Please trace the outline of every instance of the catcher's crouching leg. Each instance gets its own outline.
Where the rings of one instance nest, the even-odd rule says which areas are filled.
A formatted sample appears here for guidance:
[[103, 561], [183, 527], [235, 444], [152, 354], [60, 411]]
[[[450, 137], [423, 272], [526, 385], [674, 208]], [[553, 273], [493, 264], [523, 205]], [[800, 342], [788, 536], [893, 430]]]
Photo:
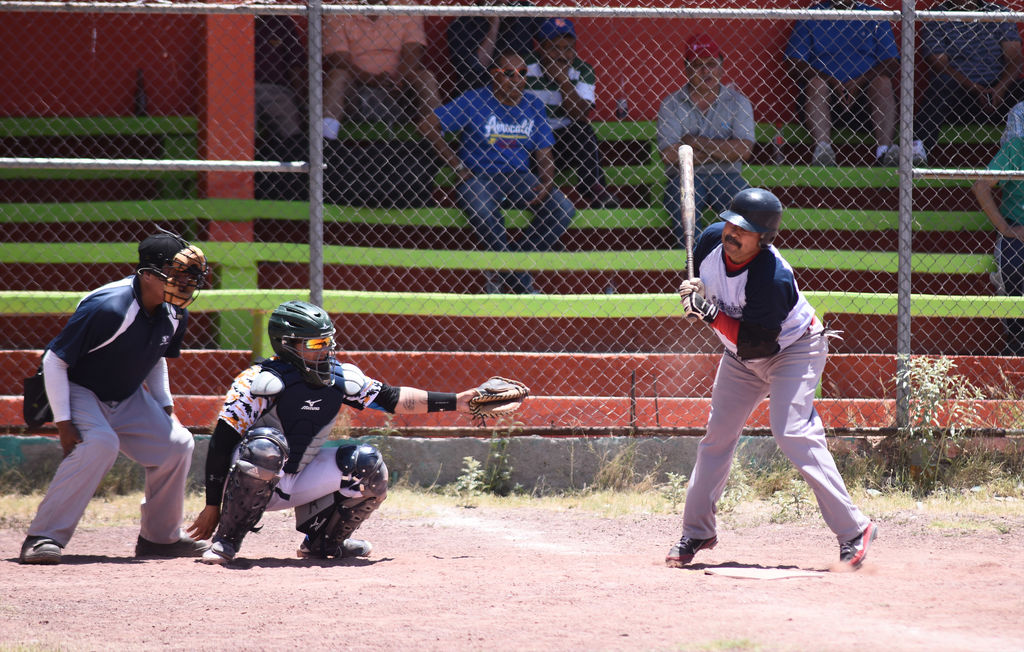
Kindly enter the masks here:
[[280, 479], [280, 473], [287, 459], [288, 445], [282, 433], [275, 428], [259, 427], [248, 431], [239, 445], [239, 457], [228, 472], [219, 523], [211, 548], [204, 553], [202, 561], [211, 564], [222, 564], [232, 560], [236, 554], [243, 538], [260, 520]]
[[342, 486], [339, 491], [296, 508], [296, 529], [307, 535], [298, 551], [298, 556], [306, 558], [334, 558], [368, 556], [372, 548], [368, 542], [350, 537], [387, 497], [388, 471], [378, 450], [372, 446], [365, 445], [359, 446], [349, 445], [340, 447], [335, 458], [342, 473]]

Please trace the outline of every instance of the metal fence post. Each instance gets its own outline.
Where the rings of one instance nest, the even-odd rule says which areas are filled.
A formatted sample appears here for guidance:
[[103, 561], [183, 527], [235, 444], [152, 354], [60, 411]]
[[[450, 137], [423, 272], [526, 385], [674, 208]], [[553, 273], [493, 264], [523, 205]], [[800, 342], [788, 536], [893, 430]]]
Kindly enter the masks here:
[[[898, 273], [897, 342], [897, 375], [908, 364], [911, 351], [911, 276], [913, 181], [912, 158], [914, 91], [915, 31], [916, 12], [914, 0], [902, 0], [901, 21], [900, 96], [899, 132], [900, 142], [899, 173]], [[909, 397], [905, 387], [897, 384], [897, 425], [904, 428], [908, 422]]]
[[323, 236], [324, 232], [323, 209], [324, 146], [323, 139], [322, 9], [320, 0], [308, 0], [307, 5], [308, 28], [307, 33], [309, 84], [308, 94], [309, 138], [309, 205], [310, 301], [317, 305], [323, 305], [324, 276], [323, 261]]

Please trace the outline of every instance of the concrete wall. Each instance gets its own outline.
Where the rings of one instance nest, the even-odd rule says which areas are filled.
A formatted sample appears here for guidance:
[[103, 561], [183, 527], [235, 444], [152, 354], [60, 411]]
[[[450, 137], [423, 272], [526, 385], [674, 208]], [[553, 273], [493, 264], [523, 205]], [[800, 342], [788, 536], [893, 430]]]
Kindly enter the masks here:
[[[638, 479], [653, 473], [658, 481], [664, 481], [667, 472], [689, 475], [693, 467], [699, 437], [649, 437], [553, 438], [527, 436], [512, 438], [508, 443], [507, 458], [512, 470], [511, 481], [529, 490], [582, 489], [592, 484], [597, 474], [618, 456], [630, 462]], [[421, 438], [389, 437], [370, 440], [383, 450], [394, 484], [399, 482], [419, 486], [443, 485], [453, 483], [462, 473], [464, 457], [472, 457], [485, 464], [490, 452], [491, 440], [470, 438]], [[47, 466], [53, 469], [59, 462], [62, 452], [55, 438], [30, 436], [1, 436], [0, 441], [0, 466]], [[774, 441], [768, 437], [742, 437], [738, 455], [743, 458], [765, 456], [776, 449]], [[196, 483], [201, 485], [209, 440], [209, 436], [197, 436], [191, 474]], [[328, 442], [333, 446], [341, 442]]]

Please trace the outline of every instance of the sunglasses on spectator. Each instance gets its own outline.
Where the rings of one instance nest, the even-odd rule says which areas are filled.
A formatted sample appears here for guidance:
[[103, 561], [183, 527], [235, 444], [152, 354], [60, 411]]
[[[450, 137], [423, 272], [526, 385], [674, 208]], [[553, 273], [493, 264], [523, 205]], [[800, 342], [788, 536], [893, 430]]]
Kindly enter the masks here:
[[507, 78], [512, 78], [516, 76], [522, 77], [526, 77], [528, 70], [524, 67], [522, 68], [512, 68], [498, 69], [497, 72], [498, 72]]

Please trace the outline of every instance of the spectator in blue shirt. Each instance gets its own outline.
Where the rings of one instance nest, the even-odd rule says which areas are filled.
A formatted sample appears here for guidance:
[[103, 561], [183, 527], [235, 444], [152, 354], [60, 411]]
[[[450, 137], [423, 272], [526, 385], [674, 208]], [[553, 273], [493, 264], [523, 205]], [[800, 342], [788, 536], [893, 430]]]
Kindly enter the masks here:
[[[455, 96], [468, 90], [488, 85], [491, 79], [488, 67], [497, 53], [513, 51], [526, 59], [532, 54], [534, 41], [541, 25], [546, 20], [541, 17], [460, 16], [455, 18], [448, 26], [446, 33], [450, 62], [455, 73]], [[530, 2], [522, 0], [497, 1], [493, 0], [476, 0], [476, 5], [532, 6]]]
[[[425, 116], [418, 127], [443, 160], [458, 173], [457, 200], [481, 244], [491, 251], [547, 251], [555, 247], [573, 219], [575, 211], [570, 201], [554, 184], [554, 164], [551, 150], [554, 140], [543, 102], [525, 93], [527, 68], [523, 56], [511, 51], [499, 54], [490, 67], [492, 85], [471, 90]], [[485, 285], [485, 292], [538, 293], [528, 272], [506, 273], [488, 272]], [[504, 223], [503, 208], [529, 209], [535, 216], [517, 240], [510, 240]], [[445, 139], [443, 133], [459, 133], [458, 154]]]
[[[1001, 122], [1013, 102], [1022, 65], [1021, 40], [1016, 24], [1012, 22], [944, 21], [923, 23], [921, 30], [922, 52], [931, 69], [928, 85], [923, 95], [917, 116], [915, 149], [921, 164], [937, 144], [940, 128], [948, 123]], [[1005, 12], [1008, 8], [982, 0], [946, 0], [932, 9], [939, 11]]]
[[[803, 89], [806, 96], [805, 110], [808, 127], [816, 143], [811, 164], [829, 166], [835, 165], [835, 155], [832, 143], [833, 109], [837, 109], [836, 118], [852, 110], [861, 96], [866, 96], [869, 103], [873, 134], [877, 143], [876, 164], [895, 165], [898, 160], [898, 148], [893, 145], [896, 123], [893, 78], [897, 75], [899, 54], [892, 26], [882, 21], [802, 20], [796, 22], [785, 52], [791, 75]], [[873, 10], [878, 8], [851, 0], [827, 0], [810, 8], [817, 9]]]

